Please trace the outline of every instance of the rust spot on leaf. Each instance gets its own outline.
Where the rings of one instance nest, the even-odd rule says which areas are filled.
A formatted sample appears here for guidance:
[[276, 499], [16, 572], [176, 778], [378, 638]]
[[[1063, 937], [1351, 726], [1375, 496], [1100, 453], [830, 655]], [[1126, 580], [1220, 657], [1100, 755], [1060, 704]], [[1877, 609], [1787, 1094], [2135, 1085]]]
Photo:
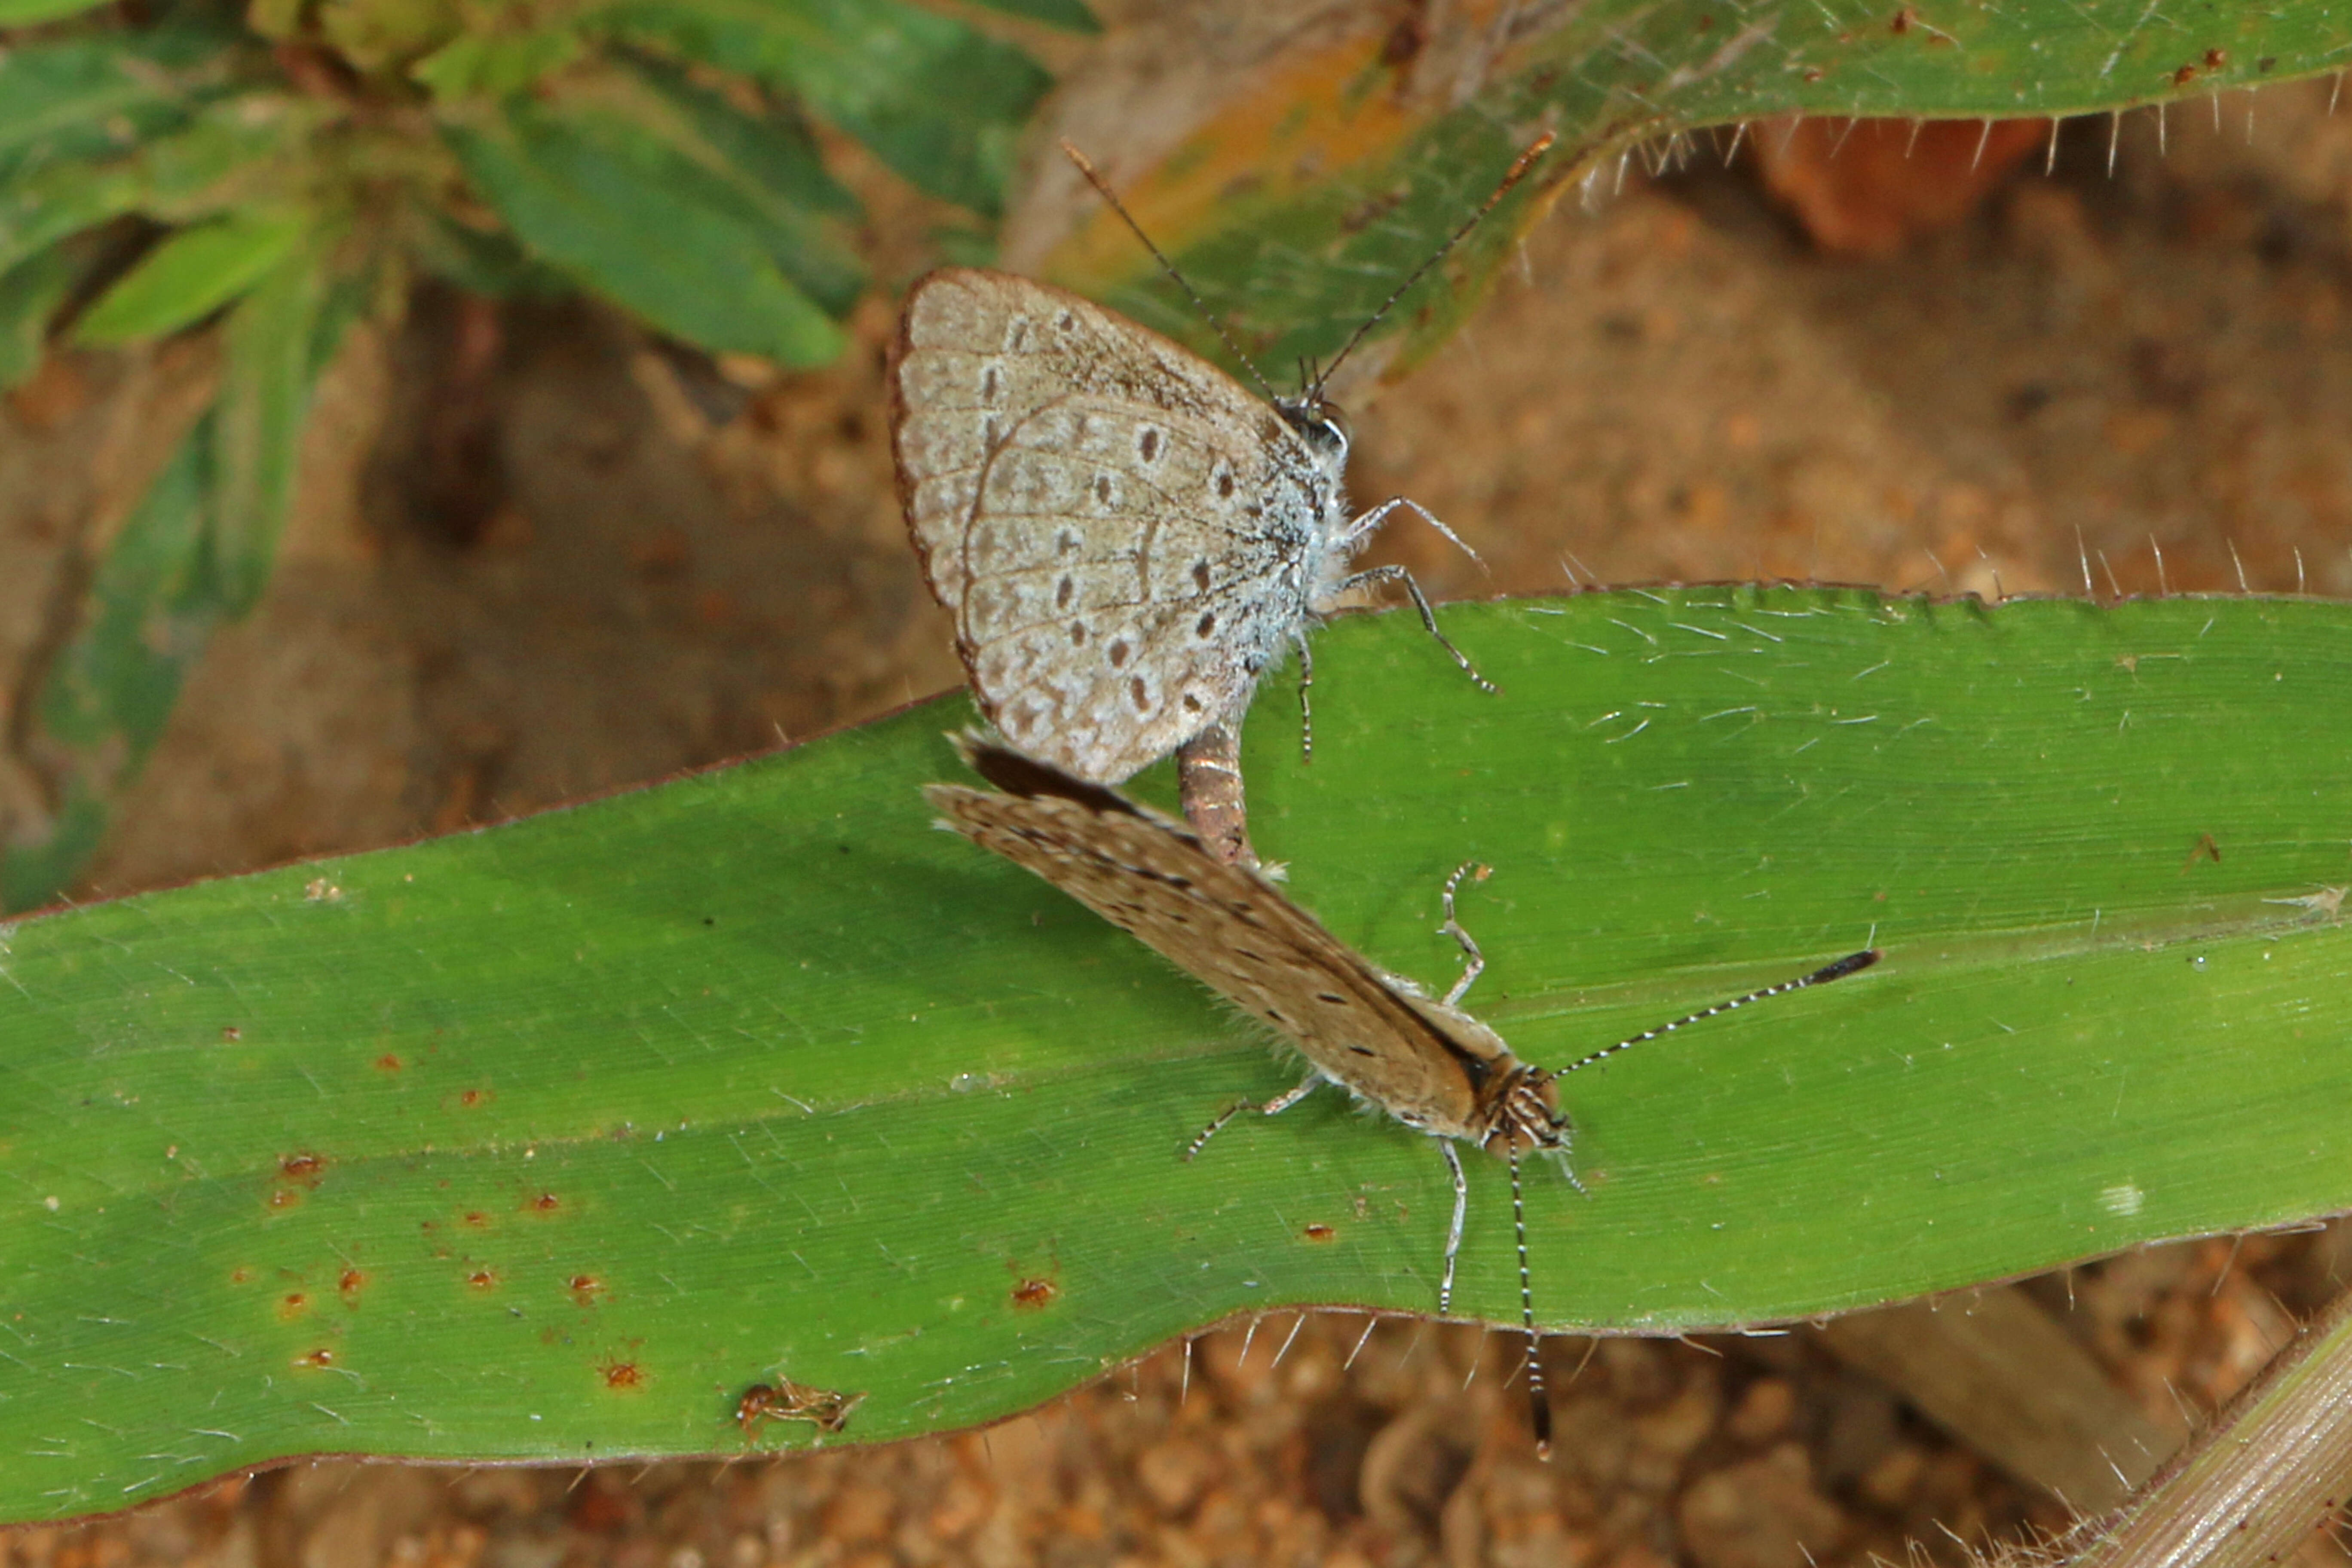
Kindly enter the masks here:
[[278, 1315], [281, 1321], [290, 1321], [299, 1317], [308, 1310], [309, 1300], [305, 1292], [297, 1291], [287, 1294], [278, 1304]]
[[294, 1364], [297, 1368], [314, 1369], [324, 1369], [333, 1366], [336, 1358], [332, 1347], [321, 1346], [305, 1352], [294, 1358]]
[[1336, 1231], [1330, 1226], [1319, 1223], [1310, 1223], [1304, 1227], [1302, 1233], [1305, 1238], [1311, 1242], [1328, 1242], [1336, 1238]]
[[561, 1200], [552, 1193], [543, 1193], [530, 1200], [528, 1206], [531, 1209], [541, 1213], [553, 1212], [561, 1207]]
[[598, 1369], [606, 1388], [617, 1391], [632, 1391], [642, 1387], [646, 1380], [644, 1372], [635, 1362], [612, 1358], [601, 1363]]
[[279, 1163], [282, 1178], [315, 1186], [326, 1168], [327, 1161], [316, 1152], [304, 1152], [282, 1156]]
[[235, 1026], [224, 1026], [219, 1033], [224, 1043], [236, 1043], [242, 1039], [241, 1029]]
[[402, 1070], [404, 1065], [399, 1056], [394, 1053], [387, 1052], [377, 1058], [373, 1064], [378, 1070], [389, 1073], [396, 1073]]
[[493, 1269], [482, 1268], [471, 1272], [467, 1278], [467, 1285], [476, 1290], [488, 1291], [495, 1289], [499, 1281]]
[[1011, 1301], [1016, 1309], [1032, 1310], [1042, 1310], [1052, 1302], [1059, 1294], [1058, 1287], [1047, 1279], [1034, 1277], [1022, 1279], [1011, 1290]]
[[567, 1283], [569, 1290], [577, 1304], [583, 1307], [593, 1306], [606, 1287], [597, 1276], [583, 1273], [572, 1276]]
[[338, 1279], [338, 1291], [348, 1305], [355, 1307], [367, 1283], [367, 1274], [354, 1267], [346, 1267]]

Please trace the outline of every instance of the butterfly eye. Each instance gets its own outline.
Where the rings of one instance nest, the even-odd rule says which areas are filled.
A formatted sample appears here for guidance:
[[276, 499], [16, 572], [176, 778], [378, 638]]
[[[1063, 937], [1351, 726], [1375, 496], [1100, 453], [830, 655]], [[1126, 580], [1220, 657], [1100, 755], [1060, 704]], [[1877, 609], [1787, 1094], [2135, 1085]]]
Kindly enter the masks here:
[[1325, 402], [1318, 408], [1319, 433], [1309, 437], [1310, 442], [1319, 447], [1328, 447], [1344, 455], [1349, 447], [1352, 432], [1347, 416], [1338, 405]]
[[1322, 457], [1338, 456], [1343, 462], [1350, 447], [1350, 430], [1344, 412], [1312, 390], [1298, 398], [1279, 400], [1275, 405], [1277, 414], [1311, 449]]

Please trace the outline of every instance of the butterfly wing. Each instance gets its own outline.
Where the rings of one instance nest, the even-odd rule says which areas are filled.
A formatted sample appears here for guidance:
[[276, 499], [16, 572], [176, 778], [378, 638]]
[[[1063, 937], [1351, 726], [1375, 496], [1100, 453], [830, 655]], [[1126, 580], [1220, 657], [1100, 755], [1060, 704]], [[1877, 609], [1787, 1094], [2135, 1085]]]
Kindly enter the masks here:
[[1479, 1086], [1499, 1067], [1513, 1065], [1500, 1040], [1477, 1021], [1415, 995], [1330, 935], [1312, 917], [1256, 874], [1216, 859], [1181, 826], [1100, 787], [1066, 777], [1037, 761], [969, 740], [960, 742], [978, 770], [1015, 793], [1001, 794], [947, 784], [928, 785], [925, 793], [948, 826], [1043, 878], [1139, 939], [1232, 1003], [1276, 1027], [1319, 1072], [1419, 1130], [1478, 1139]]
[[950, 268], [920, 279], [907, 300], [892, 381], [894, 440], [902, 504], [929, 584], [955, 618], [959, 647], [983, 710], [1013, 742], [1090, 782], [1119, 781], [1245, 705], [1256, 679], [1306, 620], [1328, 516], [1340, 510], [1336, 465], [1318, 458], [1267, 404], [1180, 346], [1068, 292], [1010, 275]]

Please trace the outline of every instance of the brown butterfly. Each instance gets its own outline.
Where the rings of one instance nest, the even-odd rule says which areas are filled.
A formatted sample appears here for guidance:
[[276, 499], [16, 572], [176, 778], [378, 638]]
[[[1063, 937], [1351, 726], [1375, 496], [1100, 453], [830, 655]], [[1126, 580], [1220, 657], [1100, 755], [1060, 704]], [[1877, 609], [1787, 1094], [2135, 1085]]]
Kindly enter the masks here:
[[1239, 1101], [1210, 1123], [1183, 1152], [1188, 1161], [1233, 1117], [1248, 1109], [1276, 1115], [1328, 1080], [1435, 1140], [1450, 1169], [1455, 1199], [1444, 1252], [1438, 1310], [1448, 1310], [1466, 1207], [1467, 1183], [1454, 1143], [1465, 1141], [1504, 1157], [1510, 1167], [1532, 1415], [1539, 1452], [1549, 1453], [1551, 1417], [1540, 1378], [1518, 1159], [1525, 1149], [1567, 1157], [1573, 1130], [1556, 1096], [1557, 1078], [1627, 1047], [1759, 1000], [1855, 973], [1878, 961], [1876, 949], [1857, 952], [1808, 974], [1715, 1005], [1620, 1042], [1556, 1070], [1522, 1064], [1496, 1032], [1456, 1005], [1484, 967], [1479, 949], [1454, 918], [1454, 891], [1472, 866], [1458, 868], [1444, 885], [1444, 931], [1464, 948], [1465, 971], [1442, 999], [1354, 952], [1254, 869], [1219, 860], [1181, 823], [1010, 749], [969, 735], [954, 738], [965, 762], [1004, 794], [941, 784], [924, 790], [948, 827], [1034, 872], [1133, 935], [1242, 1009], [1269, 1022], [1311, 1067], [1303, 1083], [1262, 1105]]

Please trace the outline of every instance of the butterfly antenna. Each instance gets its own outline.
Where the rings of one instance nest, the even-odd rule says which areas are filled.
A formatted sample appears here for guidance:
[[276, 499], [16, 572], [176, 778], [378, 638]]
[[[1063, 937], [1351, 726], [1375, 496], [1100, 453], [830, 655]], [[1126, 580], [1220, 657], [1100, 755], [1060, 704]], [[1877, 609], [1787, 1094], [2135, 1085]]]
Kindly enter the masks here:
[[1310, 390], [1310, 400], [1320, 401], [1321, 390], [1334, 372], [1380, 321], [1510, 193], [1557, 140], [1556, 133], [1548, 131], [1518, 155], [1496, 188], [1475, 212], [1397, 287], [1319, 372]]
[[1539, 1350], [1540, 1342], [1534, 1319], [1519, 1156], [1516, 1141], [1510, 1146], [1508, 1157], [1517, 1237], [1523, 1317], [1527, 1337], [1526, 1373], [1530, 1403], [1530, 1416], [1538, 1458], [1549, 1461], [1552, 1444], [1552, 1415], [1542, 1376]]
[[1722, 1002], [1626, 1038], [1542, 1076], [1546, 1082], [1604, 1059], [1628, 1047], [1661, 1037], [1681, 1028], [1739, 1008], [1752, 1003], [1843, 978], [1870, 968], [1884, 955], [1881, 950], [1872, 948], [1847, 955], [1811, 973]]
[[1212, 326], [1233, 356], [1244, 368], [1267, 403], [1276, 403], [1280, 399], [1249, 355], [1242, 349], [1223, 321], [1136, 221], [1098, 171], [1073, 143], [1065, 138], [1058, 145], [1187, 298], [1200, 316]]

